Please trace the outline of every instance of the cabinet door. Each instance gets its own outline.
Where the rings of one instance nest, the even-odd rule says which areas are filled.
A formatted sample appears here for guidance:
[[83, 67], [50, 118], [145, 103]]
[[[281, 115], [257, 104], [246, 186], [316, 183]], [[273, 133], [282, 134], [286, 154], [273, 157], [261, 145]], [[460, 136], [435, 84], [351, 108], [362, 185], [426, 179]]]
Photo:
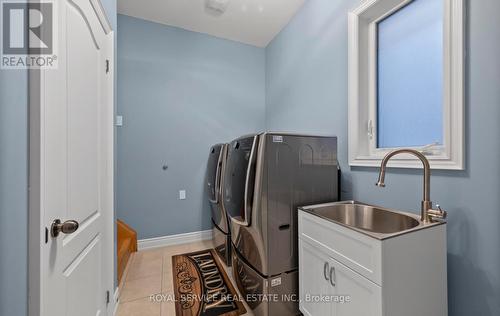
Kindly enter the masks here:
[[307, 316], [333, 316], [333, 308], [332, 303], [321, 299], [332, 297], [334, 289], [329, 280], [329, 274], [332, 259], [318, 248], [301, 239], [299, 242], [299, 285], [300, 307], [301, 312]]
[[[335, 316], [382, 316], [382, 306], [381, 287], [357, 273], [332, 258], [330, 264], [331, 269], [330, 273], [334, 286], [334, 296], [338, 302], [333, 304], [334, 312]], [[342, 302], [343, 298], [346, 301]]]

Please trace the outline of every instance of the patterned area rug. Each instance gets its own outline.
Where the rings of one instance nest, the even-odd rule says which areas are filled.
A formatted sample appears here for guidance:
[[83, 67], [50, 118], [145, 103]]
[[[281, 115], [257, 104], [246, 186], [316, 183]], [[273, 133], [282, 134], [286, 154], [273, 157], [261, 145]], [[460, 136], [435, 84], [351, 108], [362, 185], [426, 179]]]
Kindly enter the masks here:
[[216, 258], [215, 250], [205, 250], [197, 252], [178, 255], [172, 257], [172, 262], [175, 296], [176, 316], [238, 316], [247, 312], [224, 270]]

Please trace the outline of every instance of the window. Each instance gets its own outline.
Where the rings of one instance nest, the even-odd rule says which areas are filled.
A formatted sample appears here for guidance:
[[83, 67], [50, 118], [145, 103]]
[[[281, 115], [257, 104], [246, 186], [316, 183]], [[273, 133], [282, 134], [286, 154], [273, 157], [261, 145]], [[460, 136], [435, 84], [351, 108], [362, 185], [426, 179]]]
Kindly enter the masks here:
[[[379, 166], [381, 158], [389, 151], [398, 148], [412, 148], [422, 151], [428, 158], [433, 169], [464, 169], [463, 121], [463, 0], [372, 0], [349, 14], [349, 160], [351, 166]], [[396, 156], [392, 167], [421, 167], [421, 163], [410, 156]]]
[[411, 147], [422, 146], [435, 143], [442, 146], [443, 140], [442, 100], [443, 93], [443, 2], [438, 0], [416, 0], [377, 23], [377, 41], [377, 148]]

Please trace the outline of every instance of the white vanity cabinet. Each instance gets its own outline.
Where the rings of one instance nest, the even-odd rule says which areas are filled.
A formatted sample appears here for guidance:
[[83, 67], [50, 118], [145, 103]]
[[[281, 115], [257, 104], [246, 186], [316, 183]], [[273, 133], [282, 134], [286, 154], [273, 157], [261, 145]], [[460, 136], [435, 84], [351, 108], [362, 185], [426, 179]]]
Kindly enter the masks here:
[[300, 311], [307, 316], [447, 316], [446, 224], [438, 225], [385, 239], [377, 239], [307, 212], [299, 210], [299, 281]]
[[335, 288], [330, 282], [331, 263], [332, 259], [317, 247], [312, 245], [305, 241], [299, 239], [299, 267], [302, 267], [299, 274], [301, 310], [304, 315], [332, 315], [334, 305], [320, 300], [322, 297], [330, 297], [334, 295]]
[[[301, 310], [303, 314], [309, 316], [318, 315], [345, 315], [382, 316], [381, 287], [358, 274], [332, 258], [319, 247], [304, 240], [299, 240], [299, 264], [300, 270], [299, 277], [301, 306]], [[349, 299], [352, 301], [345, 301]]]

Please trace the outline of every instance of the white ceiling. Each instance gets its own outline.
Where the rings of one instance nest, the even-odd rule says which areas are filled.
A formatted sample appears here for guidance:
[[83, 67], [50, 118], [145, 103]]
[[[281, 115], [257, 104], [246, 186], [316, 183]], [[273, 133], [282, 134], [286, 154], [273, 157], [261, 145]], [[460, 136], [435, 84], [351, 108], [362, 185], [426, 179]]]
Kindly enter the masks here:
[[260, 47], [265, 47], [287, 24], [306, 0], [230, 0], [227, 10], [222, 16], [213, 16], [205, 11], [205, 0], [118, 0], [118, 12], [122, 14], [202, 33], [203, 33]]

